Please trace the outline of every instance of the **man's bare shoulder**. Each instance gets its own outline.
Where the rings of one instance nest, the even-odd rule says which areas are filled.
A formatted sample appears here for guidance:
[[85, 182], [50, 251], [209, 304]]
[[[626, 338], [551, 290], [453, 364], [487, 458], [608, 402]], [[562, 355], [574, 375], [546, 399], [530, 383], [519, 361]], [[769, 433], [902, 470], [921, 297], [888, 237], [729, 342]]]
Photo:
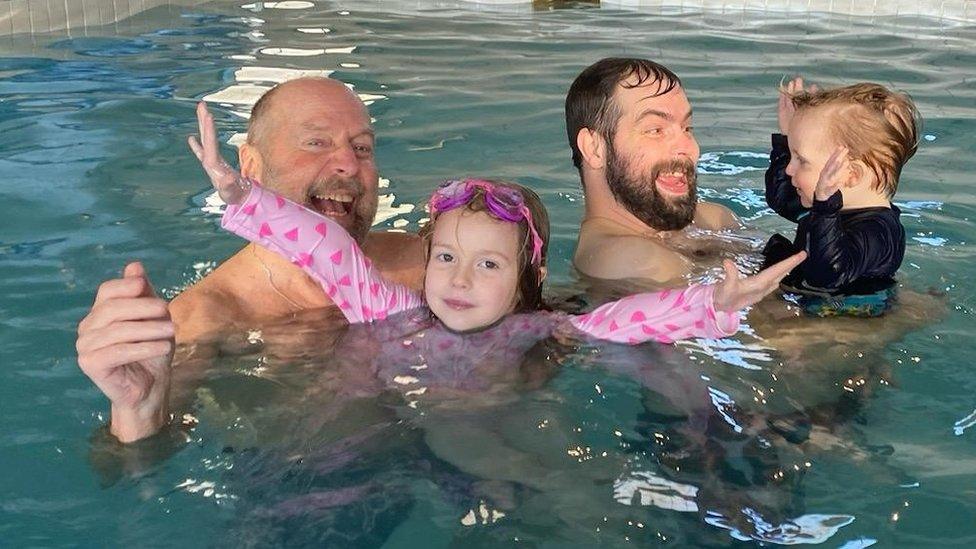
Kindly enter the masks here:
[[241, 316], [237, 298], [221, 284], [221, 276], [215, 271], [178, 295], [169, 303], [169, 310], [176, 327], [176, 343], [188, 343], [206, 339], [209, 334], [221, 332], [234, 325], [236, 319]]
[[424, 265], [424, 251], [422, 239], [415, 233], [398, 232], [381, 232], [375, 231], [369, 233], [364, 246], [364, 252], [373, 262], [385, 277], [398, 283], [407, 285], [414, 288], [419, 288], [422, 284]]
[[624, 279], [646, 279], [663, 282], [683, 276], [689, 272], [691, 264], [685, 257], [656, 240], [640, 236], [610, 234], [595, 231], [584, 238], [582, 234], [574, 259], [574, 265], [582, 273], [590, 277], [613, 280]]
[[714, 230], [737, 229], [742, 227], [743, 225], [736, 215], [728, 208], [720, 204], [708, 202], [700, 202], [697, 205], [693, 222], [697, 227], [708, 230]]

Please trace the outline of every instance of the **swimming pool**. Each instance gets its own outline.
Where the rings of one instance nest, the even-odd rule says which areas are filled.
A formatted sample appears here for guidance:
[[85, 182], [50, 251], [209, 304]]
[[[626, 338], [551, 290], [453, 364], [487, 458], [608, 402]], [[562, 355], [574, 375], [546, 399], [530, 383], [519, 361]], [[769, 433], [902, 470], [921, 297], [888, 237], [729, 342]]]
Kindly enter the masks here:
[[[976, 206], [968, 181], [976, 167], [976, 30], [970, 25], [934, 20], [772, 15], [747, 12], [641, 12], [576, 5], [564, 10], [441, 9], [410, 4], [318, 4], [293, 10], [216, 6], [176, 12], [157, 9], [88, 36], [0, 38], [0, 161], [3, 231], [0, 241], [0, 405], [5, 423], [0, 433], [0, 533], [10, 546], [236, 545], [251, 544], [418, 547], [470, 544], [723, 546], [736, 543], [733, 528], [813, 515], [838, 515], [819, 530], [830, 546], [971, 546], [976, 540], [974, 380], [969, 367], [974, 300], [971, 222]], [[262, 78], [253, 67], [331, 71], [372, 101], [381, 174], [390, 181], [384, 227], [417, 229], [429, 188], [445, 177], [480, 174], [516, 179], [540, 190], [553, 219], [551, 294], [566, 297], [580, 288], [569, 266], [581, 211], [581, 197], [565, 141], [561, 101], [577, 71], [599, 57], [623, 53], [660, 59], [685, 80], [703, 153], [701, 186], [753, 224], [753, 237], [792, 229], [762, 206], [761, 183], [769, 132], [775, 125], [775, 85], [794, 70], [823, 83], [877, 80], [911, 92], [926, 119], [920, 151], [905, 170], [898, 196], [910, 241], [900, 280], [915, 293], [944, 292], [943, 312], [920, 307], [878, 323], [782, 324], [773, 339], [744, 334], [723, 343], [569, 350], [554, 344], [533, 351], [529, 371], [513, 390], [456, 406], [411, 408], [394, 398], [363, 399], [336, 410], [326, 389], [333, 356], [314, 345], [283, 350], [236, 342], [198, 390], [189, 445], [115, 480], [112, 456], [88, 441], [106, 417], [107, 404], [74, 364], [73, 333], [97, 286], [131, 258], [142, 258], [156, 283], [171, 295], [239, 248], [241, 242], [221, 232], [207, 207], [208, 185], [185, 147], [195, 101]], [[227, 140], [245, 126], [232, 105], [216, 111]], [[291, 338], [317, 338], [315, 317], [279, 326]], [[771, 323], [753, 315], [750, 323], [761, 336]], [[797, 539], [767, 530], [769, 539]]]

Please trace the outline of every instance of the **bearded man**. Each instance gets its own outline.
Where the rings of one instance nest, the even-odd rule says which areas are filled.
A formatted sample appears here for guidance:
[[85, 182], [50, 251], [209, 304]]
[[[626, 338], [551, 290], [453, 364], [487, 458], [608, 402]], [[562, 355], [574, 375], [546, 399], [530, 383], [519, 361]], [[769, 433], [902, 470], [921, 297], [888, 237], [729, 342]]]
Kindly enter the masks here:
[[574, 258], [575, 267], [585, 276], [601, 279], [638, 279], [661, 285], [669, 285], [691, 273], [695, 257], [708, 254], [709, 241], [691, 237], [686, 229], [690, 227], [715, 231], [742, 226], [734, 214], [721, 205], [697, 201], [696, 167], [700, 151], [692, 130], [692, 110], [678, 76], [664, 66], [648, 60], [628, 58], [606, 58], [588, 67], [573, 82], [566, 99], [566, 125], [574, 163], [579, 171], [585, 196], [585, 212]]

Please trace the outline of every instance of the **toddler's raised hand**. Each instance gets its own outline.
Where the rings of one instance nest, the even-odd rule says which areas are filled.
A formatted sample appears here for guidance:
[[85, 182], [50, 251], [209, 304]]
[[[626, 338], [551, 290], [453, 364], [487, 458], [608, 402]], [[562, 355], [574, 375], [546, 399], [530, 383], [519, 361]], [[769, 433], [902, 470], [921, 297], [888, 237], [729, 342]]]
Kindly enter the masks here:
[[815, 200], [823, 201], [828, 199], [843, 186], [849, 177], [850, 171], [849, 150], [845, 147], [838, 147], [831, 155], [821, 171], [814, 193]]
[[244, 201], [248, 194], [250, 187], [250, 182], [224, 160], [220, 155], [216, 131], [213, 118], [207, 109], [205, 102], [200, 101], [196, 107], [200, 137], [199, 142], [195, 136], [189, 136], [188, 143], [191, 149], [200, 162], [221, 199], [228, 204], [238, 204]]
[[729, 260], [724, 260], [725, 279], [716, 286], [713, 296], [713, 302], [715, 310], [731, 312], [740, 310], [757, 302], [777, 288], [780, 282], [789, 272], [806, 258], [806, 252], [800, 252], [771, 266], [758, 274], [741, 278], [733, 262]]
[[789, 81], [785, 86], [781, 86], [779, 91], [778, 118], [780, 133], [784, 135], [788, 135], [789, 127], [795, 113], [795, 107], [792, 100], [792, 96], [805, 92], [812, 93], [817, 91], [817, 85], [812, 85], [805, 88], [802, 77], [797, 77]]

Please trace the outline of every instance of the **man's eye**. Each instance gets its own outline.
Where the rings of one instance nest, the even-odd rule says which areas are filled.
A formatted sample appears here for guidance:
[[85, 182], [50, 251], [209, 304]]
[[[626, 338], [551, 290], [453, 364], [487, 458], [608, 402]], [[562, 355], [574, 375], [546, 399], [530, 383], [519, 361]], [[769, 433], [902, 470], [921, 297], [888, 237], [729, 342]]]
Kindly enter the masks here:
[[657, 127], [653, 127], [655, 128], [649, 128], [644, 130], [645, 135], [646, 134], [653, 135], [658, 135], [662, 133], [664, 129]]
[[683, 130], [687, 133], [693, 133], [694, 129], [692, 126], [688, 126]]
[[308, 141], [305, 143], [309, 146], [317, 147], [322, 146], [324, 145], [324, 141], [319, 139], [313, 139]]
[[372, 146], [366, 145], [355, 145], [355, 149], [357, 153], [363, 156], [367, 156], [372, 154], [373, 150]]
[[447, 263], [451, 262], [455, 259], [454, 258], [451, 254], [444, 252], [443, 252], [436, 255], [436, 259], [439, 261]]

